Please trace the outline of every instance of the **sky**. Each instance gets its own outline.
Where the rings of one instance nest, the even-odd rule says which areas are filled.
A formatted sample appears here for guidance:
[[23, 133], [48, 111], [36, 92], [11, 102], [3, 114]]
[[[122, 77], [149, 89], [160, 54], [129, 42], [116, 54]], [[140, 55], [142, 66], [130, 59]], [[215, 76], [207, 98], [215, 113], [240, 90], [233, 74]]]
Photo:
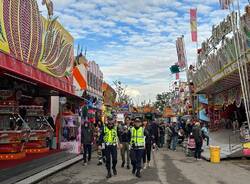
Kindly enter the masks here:
[[[127, 93], [134, 99], [134, 103], [138, 104], [142, 101], [154, 101], [157, 94], [168, 90], [171, 83], [175, 80], [175, 76], [170, 73], [169, 67], [177, 62], [177, 56], [175, 42], [178, 36], [184, 35], [188, 64], [193, 64], [196, 60], [196, 43], [191, 42], [189, 8], [197, 8], [198, 16], [198, 44], [210, 37], [211, 33], [212, 25], [217, 24], [229, 13], [228, 10], [220, 10], [219, 4], [219, 0], [52, 0], [54, 4], [54, 14], [67, 30], [71, 33], [75, 40], [75, 50], [80, 45], [87, 48], [87, 59], [96, 61], [100, 65], [101, 69], [104, 74], [104, 80], [111, 84], [116, 80], [120, 80], [123, 84], [127, 85]], [[41, 0], [38, 7], [44, 16], [47, 12], [45, 6], [41, 6]], [[247, 5], [247, 0], [240, 0], [241, 4]], [[186, 74], [182, 72], [181, 77], [184, 80]]]

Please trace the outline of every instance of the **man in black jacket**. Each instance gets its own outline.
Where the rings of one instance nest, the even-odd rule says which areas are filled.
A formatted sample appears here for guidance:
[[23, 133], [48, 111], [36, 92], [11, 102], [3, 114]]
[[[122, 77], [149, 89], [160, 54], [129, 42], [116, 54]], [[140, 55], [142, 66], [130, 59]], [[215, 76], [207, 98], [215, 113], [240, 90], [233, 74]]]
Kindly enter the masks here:
[[201, 156], [202, 140], [202, 134], [200, 124], [199, 122], [196, 122], [194, 127], [193, 130], [193, 134], [195, 141], [196, 146], [195, 151], [195, 156], [196, 160], [201, 160]]
[[152, 137], [154, 140], [157, 146], [158, 145], [159, 147], [158, 143], [159, 145], [159, 128], [156, 122], [154, 121], [152, 121], [149, 125], [151, 130], [152, 136]]
[[92, 160], [91, 159], [92, 148], [92, 144], [94, 136], [93, 129], [91, 127], [89, 122], [84, 122], [83, 127], [81, 129], [81, 141], [83, 149], [83, 165], [87, 165], [87, 153], [88, 155], [88, 161]]
[[147, 121], [148, 120], [144, 120], [143, 122], [143, 126], [145, 134], [145, 148], [143, 158], [143, 163], [144, 167], [143, 168], [145, 169], [149, 167], [150, 167], [151, 156], [151, 152], [152, 146], [152, 144], [154, 148], [156, 146], [154, 137], [152, 131], [152, 130]]

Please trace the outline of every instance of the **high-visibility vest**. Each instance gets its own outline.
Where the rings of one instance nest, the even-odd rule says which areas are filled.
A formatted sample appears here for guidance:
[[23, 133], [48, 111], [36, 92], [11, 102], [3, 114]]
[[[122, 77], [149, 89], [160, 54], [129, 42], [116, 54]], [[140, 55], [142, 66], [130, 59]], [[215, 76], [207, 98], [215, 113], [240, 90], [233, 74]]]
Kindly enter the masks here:
[[137, 129], [133, 127], [131, 130], [131, 140], [130, 144], [133, 145], [133, 144], [137, 147], [144, 147], [145, 145], [145, 139], [144, 132], [144, 128], [141, 127]]
[[105, 144], [110, 145], [116, 145], [118, 140], [117, 129], [118, 128], [114, 127], [111, 129], [107, 128], [109, 127], [104, 126], [104, 140]]

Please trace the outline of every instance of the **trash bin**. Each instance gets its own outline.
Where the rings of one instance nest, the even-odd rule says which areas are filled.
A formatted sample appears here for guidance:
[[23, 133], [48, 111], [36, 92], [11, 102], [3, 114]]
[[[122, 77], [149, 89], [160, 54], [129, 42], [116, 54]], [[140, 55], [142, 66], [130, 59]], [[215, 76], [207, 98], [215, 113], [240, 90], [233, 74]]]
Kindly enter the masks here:
[[218, 146], [210, 146], [210, 162], [215, 163], [220, 163], [220, 147]]

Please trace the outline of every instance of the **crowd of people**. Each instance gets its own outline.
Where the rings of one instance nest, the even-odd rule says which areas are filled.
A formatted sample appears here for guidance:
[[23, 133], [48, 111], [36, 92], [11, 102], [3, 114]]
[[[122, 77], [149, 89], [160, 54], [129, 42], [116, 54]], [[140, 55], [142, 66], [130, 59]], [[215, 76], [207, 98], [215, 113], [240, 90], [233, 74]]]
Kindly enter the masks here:
[[101, 165], [105, 163], [107, 171], [107, 178], [109, 178], [113, 175], [117, 175], [117, 166], [118, 150], [120, 151], [121, 159], [121, 167], [123, 168], [132, 169], [132, 174], [139, 178], [141, 177], [141, 170], [149, 168], [151, 165], [151, 157], [152, 151], [161, 148], [165, 145], [170, 150], [176, 151], [177, 145], [179, 144], [183, 144], [184, 140], [189, 140], [189, 143], [193, 141], [194, 145], [194, 157], [199, 161], [201, 153], [203, 140], [207, 140], [207, 145], [209, 145], [208, 129], [204, 123], [201, 125], [199, 121], [183, 121], [167, 123], [160, 120], [151, 121], [146, 119], [137, 118], [131, 119], [126, 117], [125, 122], [120, 122], [109, 116], [105, 122], [100, 122], [95, 125], [86, 121], [83, 124], [81, 132], [81, 138], [83, 154], [83, 165], [86, 165], [91, 160], [92, 148], [93, 145], [97, 145], [98, 161], [98, 165]]

